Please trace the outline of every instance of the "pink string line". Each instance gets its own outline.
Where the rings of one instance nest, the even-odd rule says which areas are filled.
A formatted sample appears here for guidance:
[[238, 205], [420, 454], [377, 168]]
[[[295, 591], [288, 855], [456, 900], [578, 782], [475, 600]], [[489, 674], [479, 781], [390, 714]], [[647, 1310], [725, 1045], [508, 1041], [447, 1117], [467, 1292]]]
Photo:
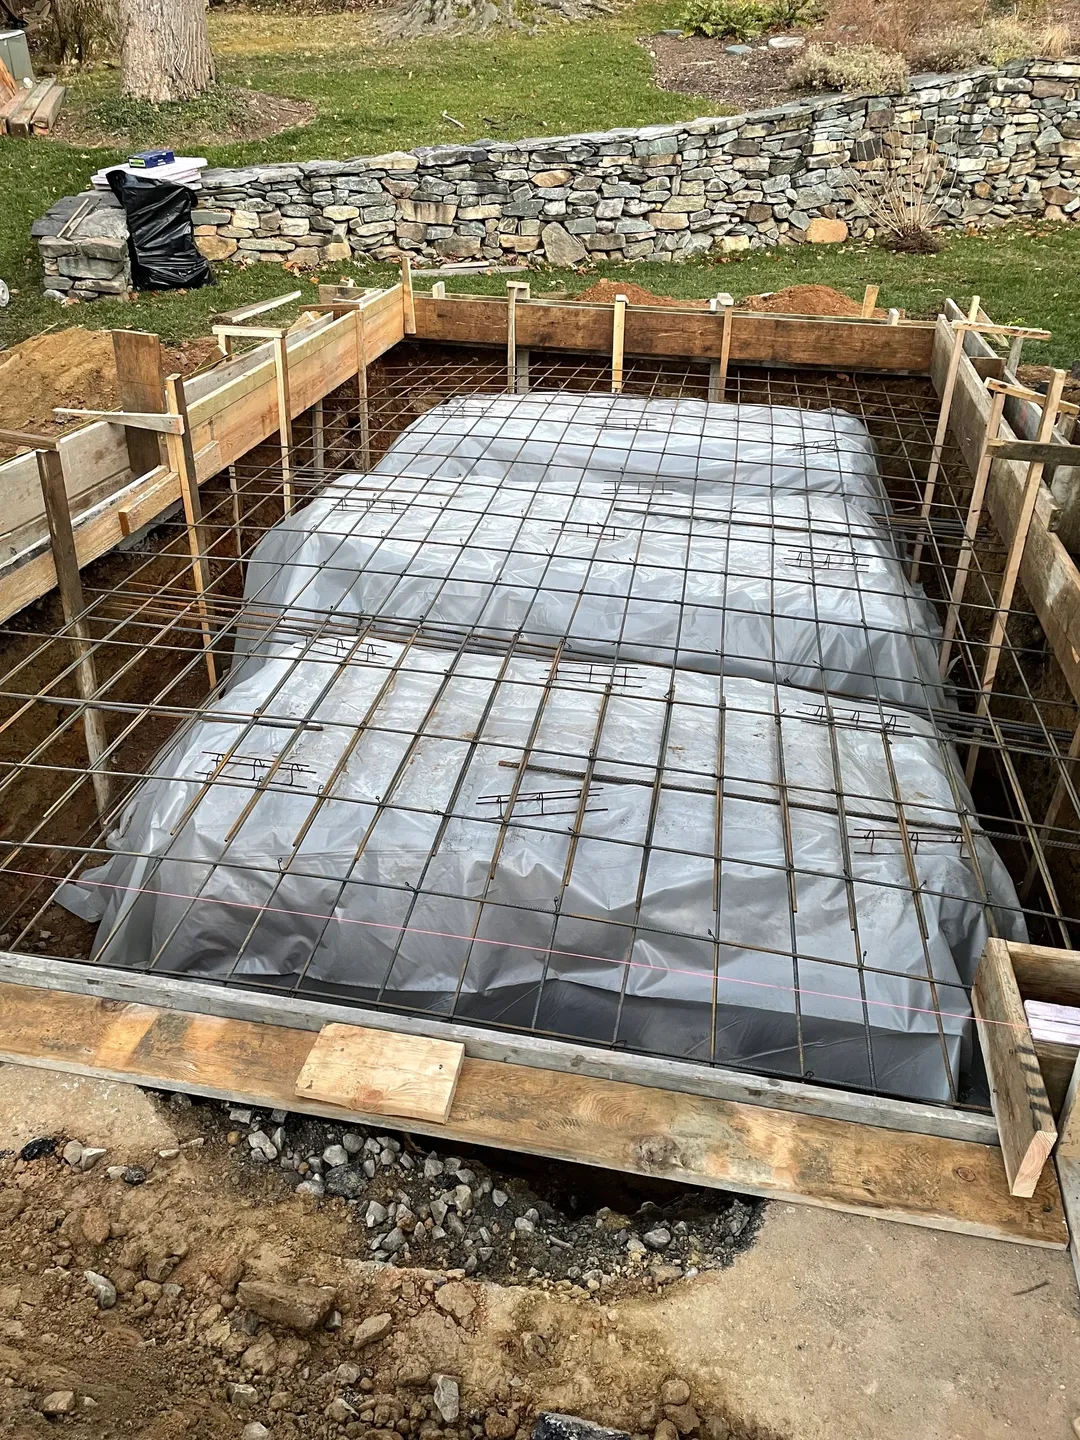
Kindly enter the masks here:
[[[583, 960], [599, 964], [620, 965], [659, 973], [684, 975], [700, 980], [712, 980], [711, 973], [672, 966], [660, 966], [629, 958], [621, 959], [510, 941], [336, 915], [271, 906], [260, 906], [250, 902], [207, 896], [197, 896], [147, 887], [138, 887], [77, 877], [64, 883], [114, 890], [137, 895], [148, 895], [256, 911], [260, 914], [270, 914], [312, 919], [433, 938], [456, 940], [526, 951], [534, 955]], [[717, 976], [722, 983], [748, 986], [796, 995], [830, 999], [867, 1007], [872, 1006], [949, 1019], [969, 1021], [972, 1013], [952, 1012], [801, 987], [731, 976]], [[6, 868], [0, 873], [55, 882], [58, 877], [46, 873]], [[985, 1018], [982, 1022], [1022, 1031], [1029, 1030], [1028, 1026], [1015, 1022]], [[908, 978], [922, 984], [932, 983], [919, 976], [897, 977], [888, 978]], [[811, 960], [802, 963], [830, 964], [828, 960]]]

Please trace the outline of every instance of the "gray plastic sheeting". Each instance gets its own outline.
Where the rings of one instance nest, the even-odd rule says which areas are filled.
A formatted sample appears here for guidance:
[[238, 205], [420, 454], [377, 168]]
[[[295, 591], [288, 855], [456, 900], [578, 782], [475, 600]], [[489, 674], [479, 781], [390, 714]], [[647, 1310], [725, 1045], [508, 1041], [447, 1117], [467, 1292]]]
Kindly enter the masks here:
[[[993, 900], [1015, 904], [1010, 882], [990, 844], [976, 835], [973, 855], [959, 817], [948, 755], [927, 724], [903, 711], [860, 710], [759, 682], [686, 672], [672, 674], [655, 666], [626, 667], [613, 694], [593, 669], [519, 659], [360, 643], [351, 658], [286, 647], [230, 691], [227, 710], [321, 725], [321, 730], [203, 720], [167, 753], [124, 812], [111, 861], [61, 897], [87, 919], [101, 917], [96, 958], [163, 972], [345, 989], [362, 1000], [532, 1026], [682, 1056], [719, 1059], [947, 1099], [944, 1053], [956, 1071], [968, 1010], [964, 991], [987, 935], [977, 870]], [[912, 896], [899, 826], [915, 841], [919, 905]], [[333, 793], [308, 820], [314, 801], [337, 766]]]
[[936, 683], [933, 615], [901, 574], [871, 441], [854, 416], [822, 412], [560, 395], [459, 400], [421, 417], [368, 477], [348, 477], [265, 536], [248, 576], [247, 600], [269, 619], [262, 633], [249, 629], [224, 699], [168, 748], [124, 811], [109, 863], [62, 891], [63, 904], [100, 924], [94, 954], [107, 963], [291, 988], [935, 1099], [951, 1098], [971, 1023], [966, 994], [995, 907], [999, 932], [1020, 939], [1024, 929], [1008, 874], [976, 824], [951, 746], [937, 736], [924, 704]]

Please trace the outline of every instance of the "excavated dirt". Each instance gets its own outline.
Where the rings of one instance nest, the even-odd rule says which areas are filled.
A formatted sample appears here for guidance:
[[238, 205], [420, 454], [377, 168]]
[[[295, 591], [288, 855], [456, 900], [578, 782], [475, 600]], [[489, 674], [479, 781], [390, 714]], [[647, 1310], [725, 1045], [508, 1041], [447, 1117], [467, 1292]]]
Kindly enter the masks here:
[[[134, 1434], [145, 1440], [268, 1440], [330, 1440], [527, 1440], [538, 1409], [582, 1411], [646, 1440], [654, 1433], [713, 1440], [782, 1440], [694, 1393], [653, 1339], [643, 1345], [611, 1305], [616, 1287], [529, 1274], [511, 1288], [471, 1278], [465, 1268], [411, 1269], [370, 1260], [366, 1234], [347, 1199], [292, 1194], [290, 1173], [273, 1164], [254, 1165], [246, 1136], [229, 1135], [225, 1107], [176, 1096], [159, 1104], [153, 1126], [157, 1150], [108, 1149], [83, 1173], [84, 1150], [62, 1129], [0, 1156], [0, 1435], [31, 1440], [57, 1429], [88, 1440]], [[554, 1236], [567, 1220], [517, 1177], [490, 1173], [514, 1192], [506, 1211], [517, 1215], [530, 1200], [550, 1213], [537, 1229]], [[634, 1289], [647, 1307], [666, 1287], [644, 1263]], [[293, 1117], [284, 1123], [311, 1144], [342, 1132]], [[390, 1166], [399, 1187], [416, 1185], [418, 1169], [403, 1169], [404, 1146]], [[713, 1208], [729, 1212], [733, 1198], [717, 1193]], [[584, 1263], [592, 1238], [571, 1244]], [[548, 1180], [574, 1167], [547, 1165]], [[161, 1144], [161, 1121], [176, 1137]], [[466, 1164], [445, 1151], [441, 1163]]]
[[[85, 422], [59, 419], [52, 414], [55, 406], [92, 409], [114, 409], [120, 404], [110, 331], [77, 327], [43, 333], [0, 353], [0, 427], [52, 436]], [[204, 336], [163, 352], [166, 373], [190, 374], [221, 354], [214, 339]], [[0, 446], [0, 457], [15, 452]]]
[[[749, 296], [737, 302], [736, 308], [757, 312], [805, 315], [858, 316], [861, 312], [861, 304], [831, 287], [811, 284], [791, 286], [775, 292]], [[646, 306], [677, 305], [686, 308], [707, 308], [709, 301], [701, 299], [682, 299], [657, 295], [639, 285], [602, 279], [572, 299], [589, 303], [612, 304], [618, 294], [625, 295], [631, 305]], [[877, 310], [874, 314], [881, 316], [885, 311]]]

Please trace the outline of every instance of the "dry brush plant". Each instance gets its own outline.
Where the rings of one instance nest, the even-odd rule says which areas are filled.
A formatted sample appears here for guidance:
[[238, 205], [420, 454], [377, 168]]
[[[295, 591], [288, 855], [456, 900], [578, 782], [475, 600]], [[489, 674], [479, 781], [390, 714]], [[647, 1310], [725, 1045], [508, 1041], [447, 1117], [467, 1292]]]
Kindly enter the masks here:
[[901, 137], [903, 148], [889, 148], [863, 169], [849, 170], [846, 183], [849, 198], [860, 212], [869, 219], [877, 237], [890, 249], [910, 253], [934, 253], [942, 247], [936, 234], [955, 182], [955, 161], [939, 148], [934, 138], [913, 135]]

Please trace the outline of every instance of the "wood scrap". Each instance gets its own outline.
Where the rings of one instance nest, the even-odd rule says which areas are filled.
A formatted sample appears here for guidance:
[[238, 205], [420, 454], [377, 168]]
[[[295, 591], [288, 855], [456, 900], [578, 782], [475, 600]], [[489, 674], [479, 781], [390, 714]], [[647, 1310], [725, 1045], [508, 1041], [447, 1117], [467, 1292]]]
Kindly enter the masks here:
[[7, 132], [13, 136], [29, 137], [32, 132], [31, 127], [34, 114], [54, 83], [50, 80], [43, 80], [34, 85], [30, 90], [24, 91], [19, 104], [7, 118]]

